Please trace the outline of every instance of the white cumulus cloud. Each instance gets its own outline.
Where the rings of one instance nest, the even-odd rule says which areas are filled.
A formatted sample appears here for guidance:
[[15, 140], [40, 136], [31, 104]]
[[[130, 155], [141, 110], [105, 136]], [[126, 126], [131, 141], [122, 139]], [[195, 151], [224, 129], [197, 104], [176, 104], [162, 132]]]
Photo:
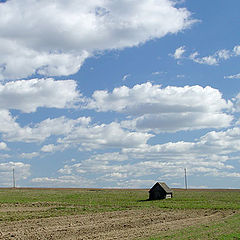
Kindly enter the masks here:
[[[109, 124], [90, 124], [92, 118], [88, 117], [80, 117], [76, 119], [69, 119], [65, 117], [54, 118], [52, 119], [48, 118], [34, 125], [30, 126], [28, 125], [21, 127], [7, 110], [0, 110], [0, 131], [2, 134], [2, 138], [10, 142], [24, 142], [28, 143], [33, 142], [42, 142], [52, 136], [58, 136], [59, 138], [56, 144], [51, 144], [45, 145], [41, 148], [41, 152], [47, 153], [64, 150], [66, 148], [73, 146], [78, 146], [82, 149], [88, 150], [108, 147], [110, 148], [135, 147], [145, 143], [154, 135], [150, 134], [133, 131], [129, 131], [121, 127], [120, 123], [113, 122]], [[24, 153], [21, 157], [28, 157], [28, 154]]]
[[20, 156], [21, 158], [30, 159], [34, 158], [40, 155], [39, 154], [38, 152], [32, 152], [30, 153], [21, 153]]
[[172, 131], [196, 129], [213, 127], [216, 128], [229, 126], [233, 118], [230, 114], [223, 112], [226, 110], [230, 110], [232, 107], [232, 103], [223, 99], [221, 93], [216, 89], [209, 87], [194, 86], [176, 87], [169, 86], [163, 89], [160, 85], [153, 85], [148, 82], [147, 83], [136, 85], [132, 88], [124, 86], [115, 89], [111, 92], [105, 91], [95, 91], [88, 103], [87, 108], [103, 112], [110, 111], [114, 111], [124, 113], [132, 117], [132, 119], [122, 122], [122, 126], [129, 128], [133, 128], [149, 130], [164, 131]]
[[81, 117], [77, 119], [69, 119], [65, 117], [61, 117], [52, 119], [49, 118], [43, 121], [32, 126], [28, 126], [21, 127], [11, 115], [8, 111], [2, 110], [0, 113], [3, 113], [0, 116], [0, 122], [4, 123], [0, 127], [0, 132], [2, 133], [2, 137], [8, 141], [13, 142], [41, 142], [53, 135], [59, 136], [60, 135], [66, 135], [72, 131], [75, 127], [79, 125], [86, 126], [90, 122], [90, 118], [86, 117]]
[[239, 93], [234, 100], [235, 100], [235, 108], [237, 112], [240, 112], [240, 93]]
[[15, 109], [20, 110], [27, 113], [31, 112], [35, 112], [39, 107], [56, 108], [66, 108], [73, 107], [76, 102], [80, 101], [81, 94], [76, 90], [77, 86], [76, 82], [73, 80], [61, 80], [57, 81], [51, 78], [41, 79], [21, 80], [13, 82], [8, 82], [4, 84], [0, 84], [0, 108], [5, 109]]
[[173, 53], [173, 57], [176, 59], [178, 59], [182, 58], [183, 55], [185, 51], [185, 48], [186, 47], [182, 46], [176, 49], [174, 55]]
[[88, 150], [106, 148], [114, 148], [131, 147], [140, 146], [148, 141], [153, 135], [151, 134], [126, 130], [122, 128], [120, 124], [115, 122], [108, 124], [94, 125], [86, 127], [81, 126], [74, 128], [74, 130], [63, 138], [58, 139], [58, 142], [64, 144], [75, 144], [80, 145], [80, 150], [85, 149], [83, 150]]
[[217, 61], [216, 57], [212, 56], [205, 56], [207, 57], [198, 58], [194, 57], [196, 58], [192, 58], [193, 61], [200, 64], [215, 65], [219, 64], [218, 63], [218, 59]]
[[160, 38], [170, 33], [176, 33], [190, 26], [195, 21], [190, 18], [190, 12], [184, 8], [176, 8], [174, 1], [168, 0], [135, 0], [131, 1], [123, 0], [118, 1], [106, 0], [91, 0], [87, 1], [79, 0], [68, 1], [60, 0], [43, 0], [39, 1], [35, 0], [11, 0], [0, 4], [0, 50], [1, 54], [0, 65], [0, 79], [17, 79], [26, 77], [36, 73], [48, 76], [53, 76], [68, 75], [76, 73], [83, 63], [85, 59], [100, 51], [136, 46], [149, 40], [156, 38]]
[[236, 55], [238, 55], [236, 56], [240, 55], [240, 45], [236, 45], [238, 46], [235, 46], [233, 50], [235, 54]]
[[240, 79], [240, 73], [238, 73], [238, 74], [226, 76], [223, 77], [226, 79]]
[[[182, 177], [184, 174], [183, 167], [187, 168], [188, 174], [192, 178], [197, 178], [206, 181], [210, 181], [205, 179], [220, 179], [224, 177], [228, 177], [232, 179], [239, 179], [240, 174], [232, 163], [234, 159], [238, 159], [232, 155], [237, 155], [240, 151], [240, 128], [232, 128], [224, 131], [212, 131], [191, 142], [185, 142], [183, 141], [152, 145], [144, 144], [138, 147], [130, 147], [123, 148], [121, 152], [108, 152], [101, 154], [94, 154], [87, 159], [66, 164], [58, 170], [59, 177], [55, 178], [47, 178], [45, 177], [34, 179], [34, 182], [54, 183], [54, 179], [60, 182], [68, 184], [68, 186], [81, 184], [77, 179], [83, 179], [91, 181], [92, 186], [109, 186], [113, 187], [124, 186], [131, 186], [130, 182], [137, 181], [153, 184], [158, 179], [162, 181], [178, 181], [180, 178], [180, 186], [182, 186]], [[95, 175], [94, 179], [90, 179], [89, 175]], [[142, 187], [147, 186], [143, 184]]]
[[213, 54], [208, 56], [200, 57], [198, 51], [196, 51], [192, 53], [188, 56], [184, 56], [183, 58], [183, 53], [187, 52], [186, 51], [185, 47], [183, 46], [176, 49], [174, 54], [170, 54], [170, 56], [171, 56], [178, 60], [181, 59], [188, 59], [200, 64], [203, 64], [215, 66], [219, 64], [221, 61], [231, 59], [229, 58], [235, 57], [240, 55], [240, 46], [238, 45], [231, 50], [223, 49], [217, 51]]
[[0, 142], [0, 150], [8, 150], [7, 144], [4, 142]]

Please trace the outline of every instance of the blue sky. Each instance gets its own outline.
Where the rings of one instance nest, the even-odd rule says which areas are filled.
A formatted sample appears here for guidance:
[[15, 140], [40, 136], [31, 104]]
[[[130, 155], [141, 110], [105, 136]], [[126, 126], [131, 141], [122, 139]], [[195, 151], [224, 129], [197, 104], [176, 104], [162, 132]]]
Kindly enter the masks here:
[[12, 169], [15, 169], [17, 187], [86, 187], [149, 188], [157, 181], [165, 181], [170, 187], [184, 187], [184, 168], [187, 168], [189, 186], [193, 188], [240, 188], [240, 113], [240, 70], [239, 1], [214, 0], [210, 1], [132, 0], [109, 1], [111, 0], [72, 1], [34, 0], [9, 0], [0, 2], [0, 177], [0, 186], [7, 187], [12, 186]]

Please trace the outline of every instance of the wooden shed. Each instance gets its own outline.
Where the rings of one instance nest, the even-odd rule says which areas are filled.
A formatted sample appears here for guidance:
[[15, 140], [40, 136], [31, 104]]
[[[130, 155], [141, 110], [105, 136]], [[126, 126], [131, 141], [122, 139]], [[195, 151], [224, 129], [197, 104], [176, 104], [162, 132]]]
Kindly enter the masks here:
[[149, 191], [149, 200], [156, 200], [163, 199], [172, 198], [173, 195], [173, 191], [165, 184], [167, 183], [161, 182], [157, 182]]

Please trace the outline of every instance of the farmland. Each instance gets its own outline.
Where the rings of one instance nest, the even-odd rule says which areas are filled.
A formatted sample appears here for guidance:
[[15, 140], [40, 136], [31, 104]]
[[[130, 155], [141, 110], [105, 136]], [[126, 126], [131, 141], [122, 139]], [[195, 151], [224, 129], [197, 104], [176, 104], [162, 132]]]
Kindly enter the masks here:
[[145, 239], [143, 240], [174, 239], [240, 239], [240, 190], [189, 190], [187, 191], [178, 189], [174, 190], [174, 198], [160, 201], [146, 201], [148, 194], [148, 190], [104, 189], [0, 189], [0, 239]]

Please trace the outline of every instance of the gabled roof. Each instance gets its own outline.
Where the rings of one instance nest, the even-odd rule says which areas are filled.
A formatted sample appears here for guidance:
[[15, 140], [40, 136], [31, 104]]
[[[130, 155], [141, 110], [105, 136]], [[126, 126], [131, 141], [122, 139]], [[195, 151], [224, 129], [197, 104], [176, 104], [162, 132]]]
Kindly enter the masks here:
[[162, 182], [158, 182], [150, 189], [149, 193], [150, 192], [153, 190], [154, 190], [155, 187], [159, 186], [163, 188], [163, 190], [167, 193], [172, 193], [173, 191], [165, 184], [167, 183]]

